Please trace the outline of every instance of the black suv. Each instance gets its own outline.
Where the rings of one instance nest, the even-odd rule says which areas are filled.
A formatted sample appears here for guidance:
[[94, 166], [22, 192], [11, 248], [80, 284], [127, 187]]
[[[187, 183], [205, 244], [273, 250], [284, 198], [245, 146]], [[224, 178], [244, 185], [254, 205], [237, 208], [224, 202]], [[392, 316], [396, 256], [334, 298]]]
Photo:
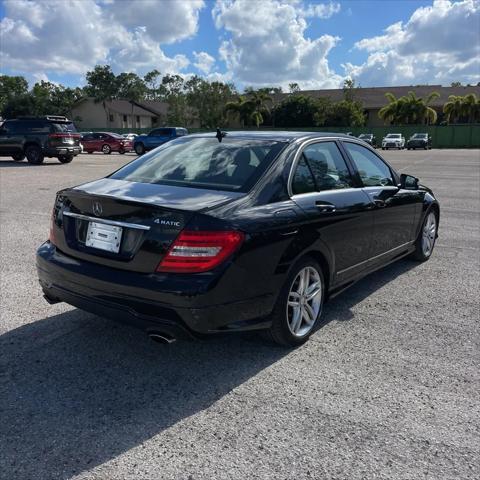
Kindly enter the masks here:
[[46, 116], [44, 117], [25, 117], [12, 120], [6, 120], [0, 127], [0, 156], [11, 156], [16, 161], [21, 161], [26, 157], [30, 164], [41, 164], [45, 157], [55, 157], [62, 163], [68, 163], [81, 152], [80, 141], [80, 136], [76, 131], [74, 124], [64, 116]]

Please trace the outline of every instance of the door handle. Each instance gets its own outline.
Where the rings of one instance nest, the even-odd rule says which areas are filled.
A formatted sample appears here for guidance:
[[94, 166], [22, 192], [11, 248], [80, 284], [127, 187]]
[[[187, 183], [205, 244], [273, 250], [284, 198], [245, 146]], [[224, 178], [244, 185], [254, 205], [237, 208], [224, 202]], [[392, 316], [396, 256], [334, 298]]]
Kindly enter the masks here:
[[335, 212], [336, 208], [336, 206], [331, 204], [326, 204], [318, 202], [315, 202], [315, 205], [317, 209], [321, 212]]

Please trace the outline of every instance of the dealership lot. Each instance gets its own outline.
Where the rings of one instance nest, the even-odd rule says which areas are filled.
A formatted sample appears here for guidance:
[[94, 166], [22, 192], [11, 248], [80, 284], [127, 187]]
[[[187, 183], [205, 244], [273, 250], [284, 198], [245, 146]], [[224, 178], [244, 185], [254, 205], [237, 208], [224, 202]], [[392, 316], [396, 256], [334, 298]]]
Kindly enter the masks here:
[[153, 344], [142, 332], [82, 312], [63, 304], [49, 306], [42, 298], [34, 267], [35, 248], [47, 237], [54, 194], [60, 188], [103, 176], [136, 156], [132, 155], [81, 155], [65, 166], [52, 159], [39, 167], [0, 159], [1, 268], [0, 373], [0, 478], [5, 479], [154, 479], [278, 479], [320, 478], [351, 479], [479, 479], [480, 423], [480, 340], [478, 329], [480, 274], [480, 151], [474, 150], [382, 151], [398, 170], [416, 175], [436, 192], [441, 205], [440, 237], [431, 261], [421, 265], [405, 259], [370, 276], [326, 305], [326, 323], [305, 346], [290, 351], [271, 346], [252, 335], [164, 345]]

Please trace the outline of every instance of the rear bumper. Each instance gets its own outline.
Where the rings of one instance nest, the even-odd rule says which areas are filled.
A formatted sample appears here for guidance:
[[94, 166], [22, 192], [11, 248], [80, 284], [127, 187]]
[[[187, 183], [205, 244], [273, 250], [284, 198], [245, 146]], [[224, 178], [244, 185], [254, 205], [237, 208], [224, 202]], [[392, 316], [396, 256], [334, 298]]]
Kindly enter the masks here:
[[45, 150], [45, 155], [48, 157], [55, 157], [61, 155], [71, 155], [75, 156], [81, 153], [81, 147], [79, 146], [71, 146], [65, 145], [67, 146], [50, 147]]
[[[52, 303], [65, 302], [83, 310], [118, 321], [131, 324], [147, 331], [161, 331], [178, 338], [193, 337], [223, 332], [253, 330], [268, 328], [270, 321], [266, 319], [272, 308], [272, 297], [267, 295], [236, 301], [222, 301], [215, 295], [216, 303], [206, 304], [211, 294], [210, 289], [214, 289], [209, 280], [191, 282], [193, 285], [188, 292], [176, 291], [173, 284], [167, 292], [162, 290], [156, 274], [143, 274], [118, 270], [83, 261], [67, 256], [60, 252], [50, 243], [46, 242], [37, 251], [37, 270], [40, 283], [47, 300]], [[175, 283], [175, 279], [171, 278], [170, 284]]]

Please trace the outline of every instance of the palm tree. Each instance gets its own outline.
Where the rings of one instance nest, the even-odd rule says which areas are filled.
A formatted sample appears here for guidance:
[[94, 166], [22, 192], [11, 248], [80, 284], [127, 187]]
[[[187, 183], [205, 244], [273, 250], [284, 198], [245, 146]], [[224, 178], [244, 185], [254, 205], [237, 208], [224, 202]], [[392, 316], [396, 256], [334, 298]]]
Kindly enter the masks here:
[[439, 92], [431, 92], [425, 100], [416, 96], [414, 92], [410, 91], [407, 95], [403, 97], [403, 103], [404, 117], [407, 123], [417, 124], [424, 123], [428, 124], [437, 122], [437, 112], [431, 107], [428, 105], [435, 99], [440, 97]]
[[462, 96], [450, 95], [447, 102], [443, 105], [443, 111], [446, 115], [447, 123], [453, 123], [463, 116], [464, 111], [463, 98]]
[[253, 107], [253, 109], [250, 115], [251, 118], [256, 125], [257, 129], [263, 122], [263, 112], [270, 112], [266, 102], [271, 102], [273, 101], [272, 97], [268, 95], [267, 91], [264, 89], [260, 89], [256, 91], [252, 90], [248, 92], [248, 100]]
[[385, 124], [387, 122], [392, 124], [399, 123], [403, 114], [402, 112], [403, 106], [403, 99], [401, 98], [397, 99], [392, 93], [388, 92], [384, 96], [388, 99], [389, 103], [380, 109], [378, 113], [379, 118], [383, 120]]
[[226, 113], [231, 112], [237, 114], [243, 127], [250, 120], [252, 113], [253, 109], [253, 105], [244, 95], [239, 95], [235, 101], [226, 102], [225, 109]]
[[463, 107], [463, 116], [467, 117], [469, 123], [473, 123], [480, 119], [480, 101], [474, 93], [471, 93], [464, 96], [462, 101]]

